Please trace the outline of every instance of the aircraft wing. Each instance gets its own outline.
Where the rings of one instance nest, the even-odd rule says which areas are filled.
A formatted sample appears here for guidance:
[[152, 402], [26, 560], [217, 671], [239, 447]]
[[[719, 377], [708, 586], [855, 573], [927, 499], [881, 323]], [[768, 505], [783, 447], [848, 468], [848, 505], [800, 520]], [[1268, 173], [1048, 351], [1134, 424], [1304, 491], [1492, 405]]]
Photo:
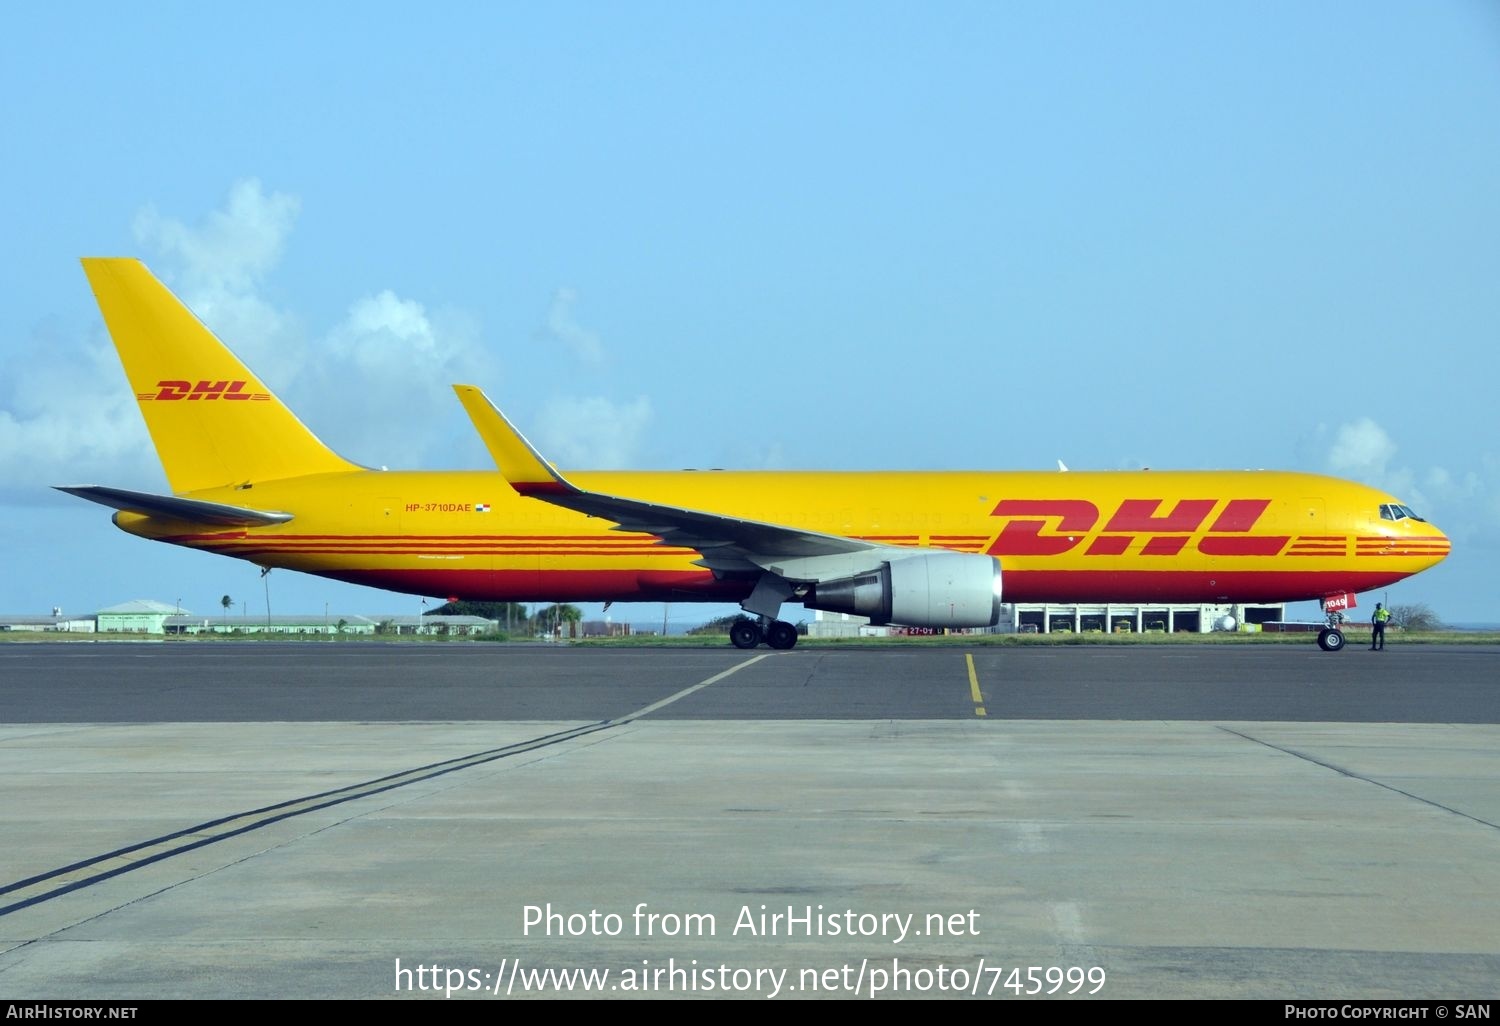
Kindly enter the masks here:
[[698, 563], [711, 570], [732, 571], [768, 570], [792, 580], [815, 580], [834, 568], [824, 565], [831, 562], [841, 571], [876, 563], [888, 547], [851, 538], [585, 490], [571, 483], [538, 453], [478, 387], [457, 384], [453, 387], [502, 473], [518, 493], [618, 524], [616, 529], [651, 534], [670, 544], [696, 549], [703, 557]]
[[98, 486], [53, 486], [58, 490], [122, 511], [205, 524], [239, 526], [262, 526], [287, 522], [294, 518], [291, 513], [259, 510], [225, 504]]

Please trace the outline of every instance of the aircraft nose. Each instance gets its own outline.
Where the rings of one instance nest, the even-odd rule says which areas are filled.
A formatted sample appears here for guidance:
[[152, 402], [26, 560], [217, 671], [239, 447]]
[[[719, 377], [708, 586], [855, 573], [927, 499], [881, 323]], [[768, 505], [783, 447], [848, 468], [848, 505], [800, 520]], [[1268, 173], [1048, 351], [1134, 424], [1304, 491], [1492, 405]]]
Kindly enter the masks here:
[[1427, 537], [1420, 539], [1414, 539], [1418, 547], [1418, 554], [1429, 556], [1429, 565], [1435, 565], [1447, 557], [1451, 550], [1451, 542], [1444, 532], [1429, 523], [1430, 533]]

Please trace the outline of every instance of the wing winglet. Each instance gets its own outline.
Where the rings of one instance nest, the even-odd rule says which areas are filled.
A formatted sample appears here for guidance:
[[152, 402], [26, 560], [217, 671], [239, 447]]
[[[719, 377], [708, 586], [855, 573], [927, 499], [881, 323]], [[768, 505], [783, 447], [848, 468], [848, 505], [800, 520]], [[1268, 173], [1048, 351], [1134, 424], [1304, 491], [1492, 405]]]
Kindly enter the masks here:
[[879, 552], [881, 547], [870, 542], [775, 524], [587, 490], [568, 481], [538, 453], [476, 386], [453, 386], [502, 475], [520, 495], [539, 499], [590, 516], [611, 520], [623, 530], [655, 535], [666, 544], [695, 548], [713, 563], [749, 564], [763, 567], [776, 560]]
[[573, 494], [579, 491], [557, 472], [520, 433], [478, 387], [456, 383], [453, 388], [500, 471], [516, 491], [523, 496], [553, 496]]

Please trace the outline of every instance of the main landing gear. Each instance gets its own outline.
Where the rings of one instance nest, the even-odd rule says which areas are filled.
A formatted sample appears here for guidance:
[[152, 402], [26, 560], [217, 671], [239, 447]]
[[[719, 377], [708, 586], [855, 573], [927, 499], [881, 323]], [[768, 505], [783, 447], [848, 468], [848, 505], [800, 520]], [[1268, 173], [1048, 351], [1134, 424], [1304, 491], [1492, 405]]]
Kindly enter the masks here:
[[763, 641], [774, 649], [787, 650], [795, 646], [797, 639], [797, 632], [794, 626], [784, 621], [762, 619], [758, 621], [744, 619], [738, 620], [730, 627], [730, 640], [739, 649], [753, 649]]

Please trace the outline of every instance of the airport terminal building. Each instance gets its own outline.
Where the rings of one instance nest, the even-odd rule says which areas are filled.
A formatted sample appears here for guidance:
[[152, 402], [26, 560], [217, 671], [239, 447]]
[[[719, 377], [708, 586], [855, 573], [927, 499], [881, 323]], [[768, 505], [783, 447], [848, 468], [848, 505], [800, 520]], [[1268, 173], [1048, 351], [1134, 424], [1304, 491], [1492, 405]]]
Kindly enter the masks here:
[[[1261, 624], [1285, 620], [1285, 604], [1243, 605], [1143, 603], [1080, 604], [1015, 603], [1003, 605], [1001, 622], [997, 627], [965, 630], [957, 633], [1207, 633], [1229, 630], [1258, 630]], [[809, 637], [845, 637], [912, 633], [909, 629], [870, 626], [867, 619], [847, 614], [819, 612], [808, 627]], [[926, 629], [919, 633], [944, 633]]]
[[230, 635], [335, 636], [383, 635], [470, 636], [498, 631], [498, 622], [476, 616], [426, 615], [291, 614], [254, 616], [244, 615], [198, 616], [176, 605], [140, 598], [85, 615], [64, 616], [58, 608], [49, 616], [0, 616], [0, 630], [142, 635], [153, 636], [210, 634]]
[[[318, 614], [252, 615], [197, 615], [172, 604], [138, 599], [112, 606], [92, 614], [67, 616], [55, 608], [50, 616], [26, 615], [0, 616], [0, 631], [36, 631], [160, 636], [209, 634], [228, 635], [334, 636], [472, 636], [499, 631], [499, 622], [475, 616]], [[1003, 605], [1001, 622], [997, 627], [964, 630], [957, 633], [1205, 633], [1228, 630], [1257, 630], [1262, 623], [1284, 621], [1285, 605], [1240, 605], [1132, 603], [1081, 605], [1035, 603]], [[871, 626], [866, 618], [846, 614], [817, 611], [806, 632], [811, 638], [940, 634], [943, 630]], [[628, 626], [587, 624], [581, 632], [585, 637], [631, 632]]]

